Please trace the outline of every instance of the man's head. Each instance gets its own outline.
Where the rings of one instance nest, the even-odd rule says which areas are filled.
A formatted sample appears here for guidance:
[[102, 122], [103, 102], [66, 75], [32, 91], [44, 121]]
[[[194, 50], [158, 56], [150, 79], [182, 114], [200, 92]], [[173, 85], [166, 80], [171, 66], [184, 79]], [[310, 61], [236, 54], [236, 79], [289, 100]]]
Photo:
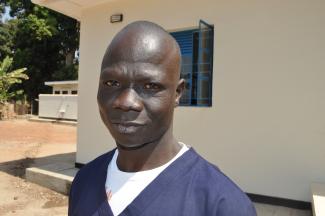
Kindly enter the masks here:
[[181, 59], [180, 50], [174, 38], [167, 32], [159, 26], [153, 23], [145, 21], [139, 21], [130, 24], [124, 28], [114, 37], [105, 54], [102, 62], [100, 79], [97, 98], [101, 117], [103, 121], [109, 130], [119, 146], [126, 148], [136, 148], [161, 139], [167, 132], [172, 130], [173, 114], [174, 107], [178, 105], [179, 100], [184, 87], [184, 81], [179, 79], [180, 75]]

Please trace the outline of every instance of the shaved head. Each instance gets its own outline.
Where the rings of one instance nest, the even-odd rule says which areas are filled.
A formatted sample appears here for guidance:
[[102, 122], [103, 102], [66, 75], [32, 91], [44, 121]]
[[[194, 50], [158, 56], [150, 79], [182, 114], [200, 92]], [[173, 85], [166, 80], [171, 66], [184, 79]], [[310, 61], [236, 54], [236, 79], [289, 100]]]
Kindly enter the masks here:
[[134, 62], [149, 62], [157, 65], [166, 64], [169, 68], [175, 74], [175, 78], [179, 79], [180, 75], [181, 61], [181, 56], [180, 49], [177, 42], [170, 34], [157, 24], [146, 21], [136, 21], [126, 26], [115, 36], [107, 49], [102, 62], [102, 71], [106, 66], [111, 66], [121, 61]]

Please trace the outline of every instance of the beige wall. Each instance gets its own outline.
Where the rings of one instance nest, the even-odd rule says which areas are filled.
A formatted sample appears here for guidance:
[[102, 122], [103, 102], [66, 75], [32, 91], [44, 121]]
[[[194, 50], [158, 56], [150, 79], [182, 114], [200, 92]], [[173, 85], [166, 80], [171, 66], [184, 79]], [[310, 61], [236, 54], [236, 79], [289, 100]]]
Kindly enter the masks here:
[[[81, 35], [79, 84], [78, 143], [77, 162], [85, 163], [115, 146], [114, 142], [100, 119], [96, 98], [101, 59], [107, 46], [115, 33], [128, 23], [135, 20], [149, 20], [157, 23], [169, 30], [181, 29], [197, 26], [200, 18], [215, 26], [213, 88], [213, 108], [197, 108], [181, 107], [177, 109], [175, 119], [175, 133], [180, 140], [192, 146], [206, 158], [217, 165], [247, 192], [292, 199], [310, 201], [310, 182], [325, 182], [325, 27], [325, 0], [274, 0], [266, 1], [248, 0], [244, 1], [222, 0], [182, 0], [178, 1], [166, 0], [162, 1], [144, 0], [120, 0], [109, 4], [84, 11], [81, 20]], [[109, 21], [111, 13], [124, 13], [124, 22], [112, 25]]]

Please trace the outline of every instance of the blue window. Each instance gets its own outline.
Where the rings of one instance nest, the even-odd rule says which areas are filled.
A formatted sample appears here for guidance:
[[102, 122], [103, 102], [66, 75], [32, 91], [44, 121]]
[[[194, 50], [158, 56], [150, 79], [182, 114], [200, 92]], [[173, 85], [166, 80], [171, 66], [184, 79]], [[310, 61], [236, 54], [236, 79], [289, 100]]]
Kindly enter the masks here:
[[213, 26], [208, 24], [203, 21], [200, 21], [199, 28], [183, 31], [176, 32], [172, 32], [171, 35], [175, 38], [179, 45], [181, 50], [182, 59], [181, 78], [185, 79], [185, 90], [183, 95], [180, 101], [180, 105], [187, 106], [212, 106], [212, 83], [213, 61], [213, 48], [214, 30]]

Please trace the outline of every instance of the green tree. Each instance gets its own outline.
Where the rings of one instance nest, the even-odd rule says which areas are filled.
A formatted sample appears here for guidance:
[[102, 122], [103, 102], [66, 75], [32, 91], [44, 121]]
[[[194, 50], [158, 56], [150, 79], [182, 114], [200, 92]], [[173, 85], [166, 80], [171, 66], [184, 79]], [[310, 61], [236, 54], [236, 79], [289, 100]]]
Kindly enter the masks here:
[[17, 26], [17, 20], [13, 19], [3, 23], [0, 22], [0, 60], [2, 60], [7, 56], [8, 56], [12, 57], [13, 53], [13, 38], [16, 32]]
[[5, 12], [5, 8], [3, 4], [0, 4], [0, 19], [2, 19], [2, 14]]
[[24, 80], [28, 79], [28, 76], [25, 74], [26, 68], [17, 69], [10, 72], [10, 71], [12, 64], [12, 58], [7, 57], [1, 62], [0, 63], [0, 103], [4, 104], [6, 102], [12, 98], [23, 93], [23, 90], [20, 90], [10, 91], [10, 88], [14, 85], [20, 83]]
[[[77, 79], [78, 61], [75, 57], [75, 53], [78, 48], [79, 42], [79, 23], [73, 19], [48, 9], [35, 5], [29, 0], [0, 0], [0, 5], [10, 7], [10, 14], [13, 18], [9, 26], [11, 29], [9, 33], [12, 37], [12, 41], [9, 45], [11, 53], [2, 52], [13, 57], [13, 66], [16, 68], [28, 67], [28, 75], [30, 79], [22, 83], [23, 88], [27, 95], [29, 100], [37, 98], [39, 93], [46, 93], [50, 91], [50, 87], [44, 85], [44, 81], [59, 80], [64, 80]], [[0, 31], [0, 42], [1, 40], [1, 29]]]

